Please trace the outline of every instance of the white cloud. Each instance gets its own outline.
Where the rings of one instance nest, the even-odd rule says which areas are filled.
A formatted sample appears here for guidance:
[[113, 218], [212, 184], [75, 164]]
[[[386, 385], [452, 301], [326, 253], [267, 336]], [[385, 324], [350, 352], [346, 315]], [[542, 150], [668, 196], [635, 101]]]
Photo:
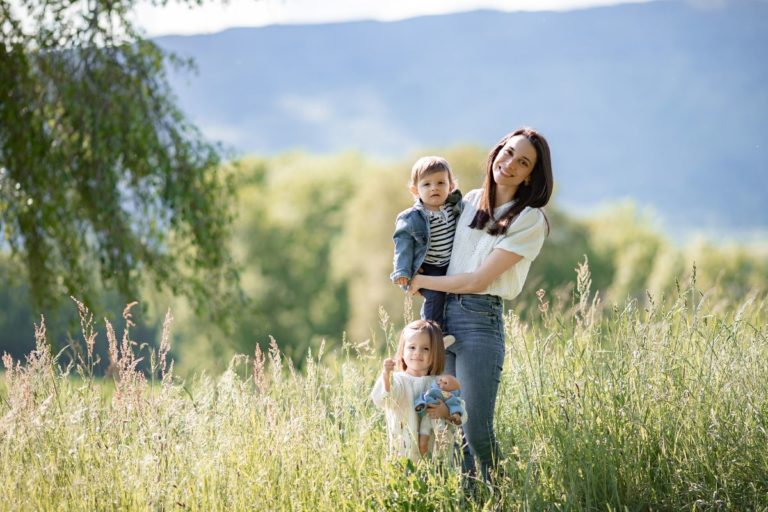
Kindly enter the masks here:
[[248, 141], [250, 135], [235, 127], [223, 124], [211, 123], [201, 120], [196, 120], [195, 124], [200, 127], [203, 134], [208, 140], [220, 142], [235, 147], [239, 146]]
[[189, 7], [172, 3], [164, 7], [141, 4], [137, 7], [135, 18], [138, 24], [146, 30], [148, 35], [210, 33], [233, 27], [261, 26], [273, 24], [292, 24], [319, 23], [367, 19], [386, 21], [402, 19], [416, 16], [483, 9], [493, 9], [505, 11], [559, 11], [627, 3], [643, 3], [655, 0], [478, 0], [470, 2], [466, 0], [346, 0], [233, 0], [226, 2], [209, 0], [201, 6]]
[[306, 123], [324, 123], [330, 121], [333, 116], [333, 108], [328, 99], [315, 97], [307, 97], [295, 95], [284, 95], [277, 100], [277, 106], [288, 114]]
[[360, 90], [334, 93], [317, 96], [284, 95], [276, 102], [285, 114], [306, 123], [322, 129], [321, 137], [325, 146], [364, 150], [372, 154], [386, 155], [396, 151], [411, 150], [418, 144], [390, 114], [391, 110], [381, 99], [367, 91]]

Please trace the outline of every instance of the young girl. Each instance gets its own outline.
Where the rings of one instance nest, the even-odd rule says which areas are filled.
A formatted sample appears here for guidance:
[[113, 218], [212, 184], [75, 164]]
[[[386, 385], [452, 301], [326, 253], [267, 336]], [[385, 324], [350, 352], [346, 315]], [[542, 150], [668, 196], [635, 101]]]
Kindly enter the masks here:
[[[385, 410], [390, 451], [391, 455], [408, 457], [415, 462], [422, 458], [419, 449], [419, 433], [430, 434], [431, 422], [425, 420], [420, 427], [420, 419], [414, 408], [414, 400], [425, 393], [443, 371], [445, 362], [445, 354], [442, 331], [435, 321], [417, 320], [407, 325], [401, 333], [396, 354], [394, 359], [385, 359], [382, 366], [382, 372], [371, 393], [371, 397], [375, 405]], [[455, 427], [450, 425], [445, 432], [455, 433]], [[448, 448], [452, 445], [453, 439], [444, 443]], [[462, 424], [466, 419], [466, 412], [461, 419]], [[451, 453], [449, 449], [440, 452]]]

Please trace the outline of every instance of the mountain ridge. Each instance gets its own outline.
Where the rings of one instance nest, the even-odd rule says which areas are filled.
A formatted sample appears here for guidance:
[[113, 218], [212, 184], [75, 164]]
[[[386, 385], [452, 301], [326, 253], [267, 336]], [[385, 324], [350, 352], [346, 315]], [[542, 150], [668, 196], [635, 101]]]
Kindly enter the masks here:
[[768, 189], [766, 139], [768, 132], [768, 66], [759, 48], [768, 48], [768, 3], [752, 1], [731, 2], [719, 10], [703, 10], [675, 0], [560, 12], [504, 13], [487, 10], [415, 18], [394, 22], [363, 21], [313, 25], [274, 25], [256, 28], [237, 28], [200, 36], [166, 36], [155, 39], [163, 48], [196, 59], [199, 76], [170, 75], [171, 83], [182, 107], [206, 134], [244, 153], [271, 154], [295, 148], [322, 154], [352, 149], [376, 156], [403, 157], [421, 149], [468, 143], [488, 147], [510, 129], [525, 124], [537, 127], [550, 139], [558, 184], [558, 203], [575, 211], [628, 196], [655, 209], [667, 225], [738, 231], [768, 228], [768, 213], [762, 199]]

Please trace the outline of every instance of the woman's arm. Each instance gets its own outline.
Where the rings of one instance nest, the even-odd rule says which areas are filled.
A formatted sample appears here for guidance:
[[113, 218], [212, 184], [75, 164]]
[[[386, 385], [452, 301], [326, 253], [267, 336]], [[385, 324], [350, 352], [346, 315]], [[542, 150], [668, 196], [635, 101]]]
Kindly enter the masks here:
[[414, 296], [421, 288], [438, 291], [461, 294], [479, 293], [487, 289], [495, 279], [519, 262], [523, 257], [516, 253], [497, 248], [493, 250], [478, 269], [474, 272], [443, 276], [427, 276], [418, 274], [412, 279], [409, 293]]

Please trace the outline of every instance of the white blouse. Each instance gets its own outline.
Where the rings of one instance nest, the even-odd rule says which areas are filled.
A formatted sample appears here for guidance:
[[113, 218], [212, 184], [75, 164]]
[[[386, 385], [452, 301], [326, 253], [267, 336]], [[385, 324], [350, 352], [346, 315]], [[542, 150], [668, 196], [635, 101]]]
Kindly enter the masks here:
[[[469, 192], [463, 200], [463, 210], [457, 224], [452, 254], [447, 275], [475, 272], [495, 248], [499, 248], [522, 256], [522, 260], [494, 280], [489, 287], [478, 293], [496, 295], [508, 300], [514, 299], [523, 288], [531, 263], [539, 253], [546, 237], [547, 227], [545, 216], [538, 208], [526, 207], [509, 226], [506, 235], [489, 235], [487, 231], [470, 228], [469, 225], [477, 212], [482, 195], [482, 189], [476, 189]], [[494, 209], [494, 217], [499, 218], [514, 202], [508, 202]]]

